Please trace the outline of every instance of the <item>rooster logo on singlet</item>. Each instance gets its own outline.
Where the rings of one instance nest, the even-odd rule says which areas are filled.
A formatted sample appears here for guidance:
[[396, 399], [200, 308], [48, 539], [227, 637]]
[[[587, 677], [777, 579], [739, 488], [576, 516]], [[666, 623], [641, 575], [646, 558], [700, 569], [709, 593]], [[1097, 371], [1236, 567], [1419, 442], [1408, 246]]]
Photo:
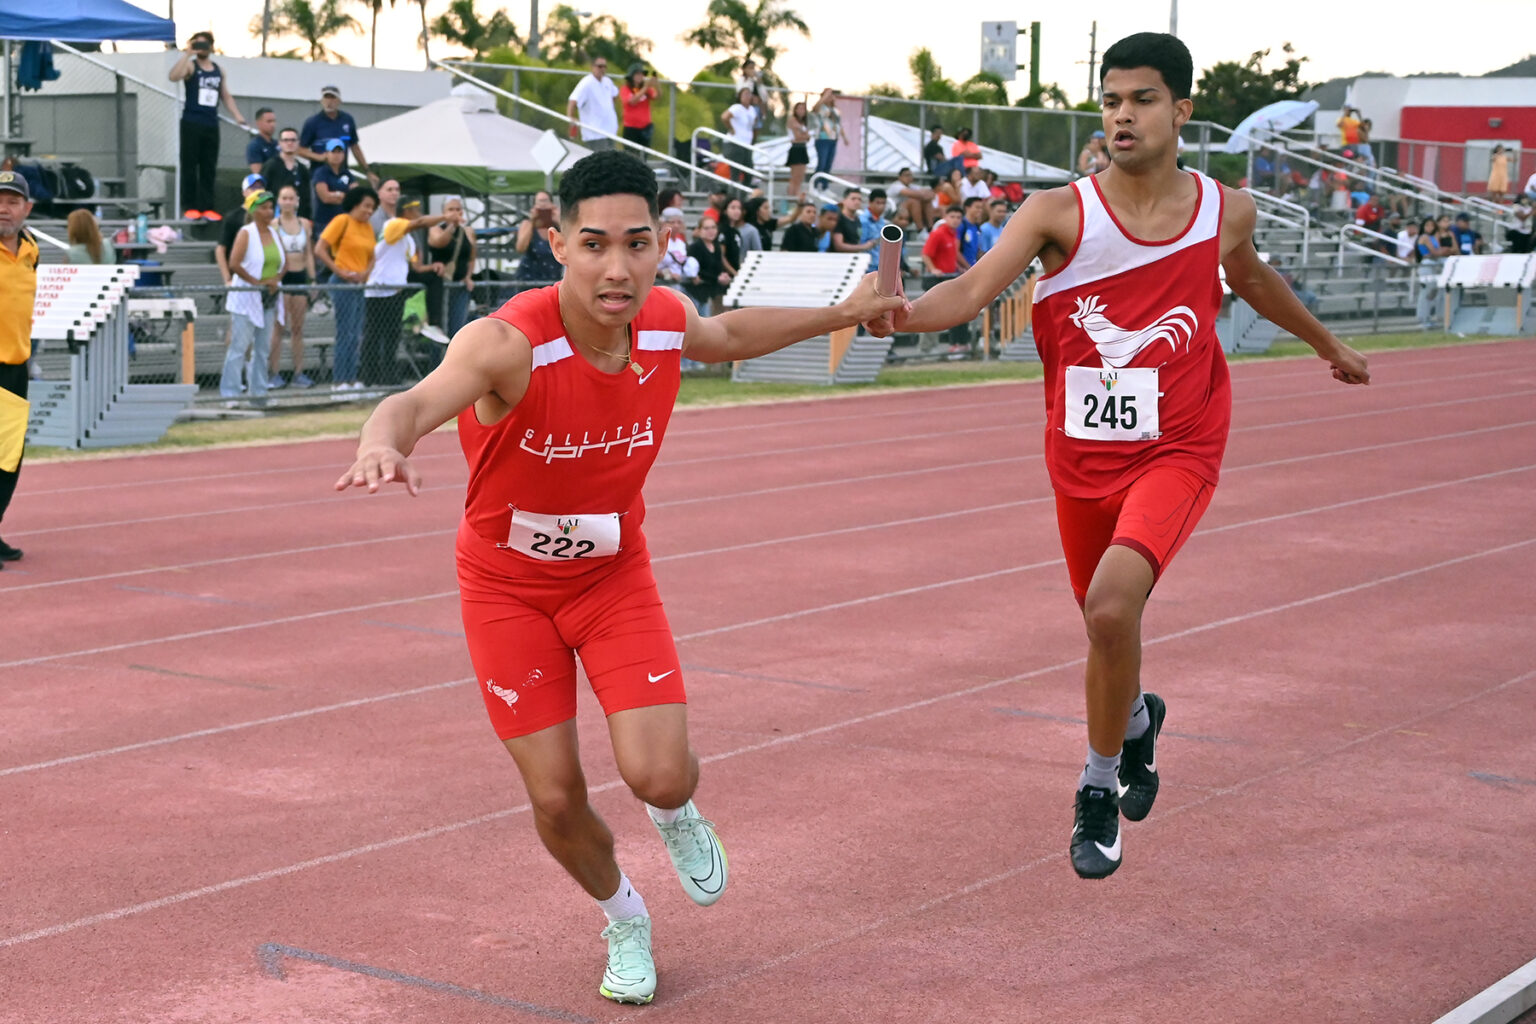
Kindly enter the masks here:
[[1108, 307], [1097, 294], [1085, 298], [1075, 298], [1076, 311], [1068, 316], [1072, 323], [1083, 330], [1094, 344], [1105, 368], [1115, 369], [1124, 368], [1143, 350], [1159, 341], [1167, 341], [1176, 354], [1181, 339], [1187, 349], [1198, 326], [1198, 319], [1191, 307], [1179, 305], [1160, 316], [1149, 326], [1135, 330], [1120, 327], [1107, 317]]

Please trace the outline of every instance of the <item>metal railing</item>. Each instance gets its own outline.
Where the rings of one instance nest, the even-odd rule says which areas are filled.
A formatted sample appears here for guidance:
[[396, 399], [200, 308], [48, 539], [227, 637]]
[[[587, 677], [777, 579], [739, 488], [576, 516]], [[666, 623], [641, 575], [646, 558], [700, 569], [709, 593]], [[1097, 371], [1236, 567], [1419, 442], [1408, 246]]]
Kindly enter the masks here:
[[1412, 267], [1411, 262], [1367, 245], [1349, 240], [1349, 236], [1354, 235], [1377, 239], [1396, 247], [1396, 238], [1386, 234], [1351, 223], [1342, 226], [1338, 233], [1339, 247], [1336, 264], [1336, 276], [1343, 276], [1345, 251], [1352, 250], [1389, 264], [1404, 267]]
[[[712, 162], [720, 163], [757, 178], [763, 179], [765, 183], [765, 192], [771, 208], [773, 198], [774, 168], [760, 170], [755, 166], [757, 157], [765, 155], [765, 150], [761, 147], [751, 144], [743, 144], [729, 135], [705, 126], [698, 126], [690, 134], [690, 151], [695, 154], [699, 153], [698, 140], [701, 136], [711, 137], [749, 151], [754, 158], [752, 166], [745, 166], [720, 154], [714, 154]], [[690, 190], [697, 192], [697, 160], [695, 158], [690, 176]]]
[[[1308, 261], [1310, 252], [1311, 216], [1310, 210], [1304, 206], [1250, 188], [1244, 189], [1252, 196], [1261, 213], [1269, 219], [1302, 231], [1302, 244], [1301, 258], [1304, 265]], [[1277, 206], [1280, 212], [1275, 211]]]

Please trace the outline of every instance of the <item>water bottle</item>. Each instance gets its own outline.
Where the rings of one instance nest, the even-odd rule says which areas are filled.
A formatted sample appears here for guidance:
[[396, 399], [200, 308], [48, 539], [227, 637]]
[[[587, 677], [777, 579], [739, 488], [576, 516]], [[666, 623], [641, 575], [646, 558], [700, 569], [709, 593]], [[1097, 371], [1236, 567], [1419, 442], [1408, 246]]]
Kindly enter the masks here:
[[148, 227], [148, 217], [146, 212], [141, 212], [137, 215], [136, 222], [136, 234], [135, 239], [137, 243], [142, 244], [147, 243]]

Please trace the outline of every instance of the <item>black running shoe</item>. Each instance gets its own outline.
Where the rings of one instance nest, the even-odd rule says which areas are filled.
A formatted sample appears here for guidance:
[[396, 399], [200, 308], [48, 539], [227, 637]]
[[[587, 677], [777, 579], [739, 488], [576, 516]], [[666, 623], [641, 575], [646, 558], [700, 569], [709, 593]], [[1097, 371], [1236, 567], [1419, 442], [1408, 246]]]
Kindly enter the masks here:
[[1118, 796], [1115, 790], [1085, 786], [1076, 793], [1075, 821], [1070, 850], [1071, 864], [1079, 876], [1088, 879], [1102, 879], [1113, 873], [1121, 864], [1121, 840], [1119, 822]]
[[22, 550], [11, 546], [0, 540], [0, 561], [15, 561], [21, 559], [23, 555]]
[[1149, 729], [1139, 738], [1126, 740], [1123, 745], [1119, 770], [1119, 800], [1121, 812], [1128, 821], [1140, 821], [1146, 818], [1152, 807], [1159, 789], [1159, 777], [1156, 770], [1155, 748], [1157, 736], [1166, 716], [1166, 704], [1159, 696], [1149, 692], [1143, 695], [1150, 720]]

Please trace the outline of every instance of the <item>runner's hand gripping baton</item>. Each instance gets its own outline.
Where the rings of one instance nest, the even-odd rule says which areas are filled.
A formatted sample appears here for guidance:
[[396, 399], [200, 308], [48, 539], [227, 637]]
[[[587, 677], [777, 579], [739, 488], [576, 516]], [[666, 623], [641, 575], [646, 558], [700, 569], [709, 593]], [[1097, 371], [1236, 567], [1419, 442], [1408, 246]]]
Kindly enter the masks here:
[[877, 274], [876, 291], [883, 296], [894, 296], [902, 293], [901, 267], [904, 232], [898, 225], [888, 224], [881, 229], [879, 268]]

